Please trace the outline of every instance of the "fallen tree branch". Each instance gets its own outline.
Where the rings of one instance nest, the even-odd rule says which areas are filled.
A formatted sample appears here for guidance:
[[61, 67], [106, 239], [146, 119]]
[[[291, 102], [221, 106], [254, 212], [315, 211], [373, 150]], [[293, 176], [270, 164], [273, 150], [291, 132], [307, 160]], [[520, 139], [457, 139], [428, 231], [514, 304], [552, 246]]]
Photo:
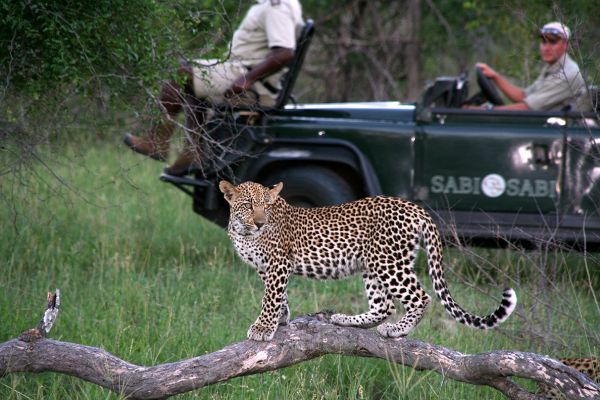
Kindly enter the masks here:
[[[51, 328], [51, 324], [28, 331], [17, 339], [0, 344], [0, 376], [16, 372], [56, 372], [71, 375], [109, 389], [131, 399], [161, 399], [241, 376], [255, 374], [282, 368], [328, 354], [381, 358], [420, 370], [434, 370], [447, 378], [477, 385], [485, 385], [495, 388], [511, 399], [534, 399], [538, 398], [512, 381], [510, 377], [529, 378], [558, 388], [570, 399], [600, 399], [600, 387], [583, 374], [555, 360], [532, 353], [509, 351], [498, 351], [469, 355], [417, 340], [404, 338], [395, 340], [382, 337], [372, 330], [336, 326], [330, 323], [326, 314], [300, 317], [279, 329], [271, 342], [259, 342], [248, 340], [233, 344], [215, 352], [191, 359], [148, 367], [135, 365], [122, 360], [102, 349], [48, 339], [42, 333], [32, 335], [32, 331]], [[56, 297], [53, 305], [49, 294], [48, 310], [53, 309], [53, 319], [58, 311]]]

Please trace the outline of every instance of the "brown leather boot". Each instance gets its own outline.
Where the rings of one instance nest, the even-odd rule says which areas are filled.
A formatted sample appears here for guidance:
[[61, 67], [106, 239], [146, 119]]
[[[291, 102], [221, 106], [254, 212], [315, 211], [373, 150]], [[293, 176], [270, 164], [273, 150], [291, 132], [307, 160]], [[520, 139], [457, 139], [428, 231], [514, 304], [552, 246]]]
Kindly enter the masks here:
[[147, 156], [158, 161], [166, 161], [168, 156], [169, 148], [169, 140], [175, 128], [174, 123], [170, 122], [160, 123], [152, 127], [150, 134], [144, 137], [140, 137], [127, 133], [123, 140], [126, 145], [136, 152]]
[[182, 176], [186, 175], [190, 173], [195, 169], [199, 168], [200, 164], [199, 159], [199, 155], [198, 151], [193, 149], [189, 147], [185, 147], [174, 163], [168, 167], [163, 170], [167, 174], [175, 176]]

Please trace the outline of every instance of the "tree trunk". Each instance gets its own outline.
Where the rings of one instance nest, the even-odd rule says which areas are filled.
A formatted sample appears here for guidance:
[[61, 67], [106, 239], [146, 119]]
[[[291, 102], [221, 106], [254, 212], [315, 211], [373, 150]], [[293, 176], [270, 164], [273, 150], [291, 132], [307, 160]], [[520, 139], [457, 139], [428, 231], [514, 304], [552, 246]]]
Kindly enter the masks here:
[[407, 79], [406, 94], [408, 99], [416, 100], [422, 90], [421, 75], [420, 49], [421, 45], [420, 39], [421, 17], [421, 0], [407, 0], [408, 7], [407, 12], [408, 16], [407, 21], [409, 25], [409, 35], [405, 53], [407, 61], [406, 65], [407, 71]]
[[317, 86], [313, 88], [314, 95], [327, 101], [373, 101], [402, 100], [407, 98], [416, 99], [421, 89], [421, 69], [420, 56], [421, 46], [419, 34], [421, 23], [421, 0], [383, 1], [349, 0], [316, 22], [317, 32], [313, 46], [312, 59], [304, 71], [316, 78]]
[[557, 361], [537, 354], [511, 351], [495, 351], [473, 355], [469, 355], [417, 340], [404, 338], [396, 339], [383, 338], [373, 330], [337, 326], [330, 323], [328, 315], [322, 314], [297, 318], [288, 325], [280, 327], [272, 341], [260, 342], [249, 340], [230, 345], [218, 351], [191, 359], [148, 367], [135, 365], [122, 360], [102, 349], [45, 338], [57, 317], [60, 297], [49, 294], [47, 310], [37, 328], [26, 331], [19, 338], [0, 344], [0, 376], [17, 372], [56, 372], [71, 375], [109, 389], [131, 399], [161, 399], [241, 376], [261, 373], [282, 368], [328, 354], [381, 358], [420, 370], [432, 370], [450, 379], [477, 385], [485, 385], [495, 388], [511, 399], [534, 399], [538, 398], [512, 381], [510, 377], [528, 378], [558, 388], [570, 399], [600, 399], [600, 387], [583, 374]]

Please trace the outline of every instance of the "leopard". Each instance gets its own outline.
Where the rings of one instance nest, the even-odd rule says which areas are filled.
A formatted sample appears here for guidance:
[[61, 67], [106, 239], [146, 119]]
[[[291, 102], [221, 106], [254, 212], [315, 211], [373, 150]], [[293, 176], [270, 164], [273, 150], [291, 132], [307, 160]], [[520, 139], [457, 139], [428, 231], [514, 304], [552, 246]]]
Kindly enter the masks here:
[[[587, 357], [585, 358], [559, 358], [558, 360], [562, 363], [577, 370], [578, 371], [590, 377], [594, 381], [600, 385], [600, 358]], [[552, 400], [557, 400], [566, 398], [558, 389], [543, 383], [538, 383], [538, 390], [536, 394], [543, 399]]]
[[[414, 266], [419, 248], [426, 250], [428, 270], [435, 292], [445, 309], [456, 321], [473, 328], [490, 329], [505, 321], [515, 309], [517, 299], [515, 291], [509, 288], [503, 291], [501, 304], [492, 314], [482, 317], [467, 312], [452, 298], [444, 277], [441, 236], [431, 216], [419, 205], [397, 197], [387, 196], [373, 196], [338, 205], [308, 208], [298, 207], [288, 204], [280, 194], [283, 188], [283, 182], [268, 187], [254, 182], [244, 182], [236, 186], [226, 180], [220, 180], [219, 188], [229, 206], [228, 234], [239, 257], [256, 270], [264, 285], [260, 314], [247, 331], [247, 338], [258, 341], [270, 341], [279, 327], [288, 323], [290, 314], [288, 303], [287, 288], [290, 276], [297, 275], [318, 280], [339, 279], [355, 274], [361, 274], [368, 303], [369, 311], [356, 315], [334, 313], [329, 317], [333, 324], [346, 327], [375, 328], [384, 338], [398, 338], [406, 336], [421, 320], [431, 299], [417, 278]], [[406, 312], [397, 322], [385, 322], [395, 312], [398, 301]]]

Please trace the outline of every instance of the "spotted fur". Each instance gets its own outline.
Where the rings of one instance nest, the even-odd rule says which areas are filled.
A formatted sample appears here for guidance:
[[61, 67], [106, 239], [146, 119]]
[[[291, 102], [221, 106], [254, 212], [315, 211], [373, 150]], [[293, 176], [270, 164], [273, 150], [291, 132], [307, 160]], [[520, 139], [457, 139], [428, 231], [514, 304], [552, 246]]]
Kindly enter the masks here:
[[[575, 369], [587, 375], [594, 381], [600, 384], [600, 359], [596, 358], [562, 358], [558, 360], [566, 365]], [[540, 383], [538, 385], [538, 389], [537, 395], [544, 399], [551, 400], [565, 399], [565, 396], [557, 389], [545, 384]]]
[[[255, 323], [249, 328], [248, 337], [255, 340], [271, 340], [279, 324], [286, 324], [289, 316], [286, 289], [290, 274], [300, 275], [320, 280], [342, 278], [355, 273], [362, 274], [370, 311], [357, 315], [333, 314], [332, 322], [341, 326], [376, 327], [384, 337], [398, 337], [407, 335], [420, 321], [430, 300], [417, 278], [414, 268], [415, 259], [421, 242], [428, 255], [428, 268], [435, 292], [450, 315], [467, 326], [483, 329], [493, 328], [508, 318], [514, 309], [517, 299], [513, 289], [505, 289], [500, 307], [493, 313], [482, 318], [466, 312], [452, 299], [443, 275], [442, 262], [442, 246], [437, 227], [425, 210], [413, 203], [397, 198], [381, 196], [366, 198], [337, 206], [307, 209], [290, 206], [279, 194], [284, 184], [279, 184], [270, 189], [256, 183], [248, 182], [235, 186], [226, 181], [221, 181], [219, 186], [230, 206], [229, 235], [240, 257], [256, 269], [265, 286], [261, 312]], [[401, 302], [407, 312], [398, 323], [381, 323], [395, 311], [395, 301]]]

